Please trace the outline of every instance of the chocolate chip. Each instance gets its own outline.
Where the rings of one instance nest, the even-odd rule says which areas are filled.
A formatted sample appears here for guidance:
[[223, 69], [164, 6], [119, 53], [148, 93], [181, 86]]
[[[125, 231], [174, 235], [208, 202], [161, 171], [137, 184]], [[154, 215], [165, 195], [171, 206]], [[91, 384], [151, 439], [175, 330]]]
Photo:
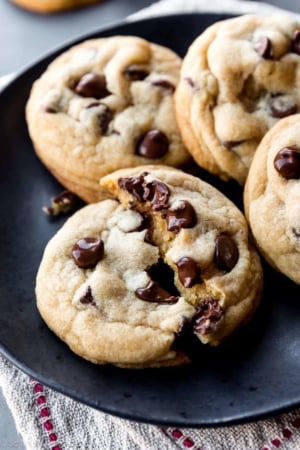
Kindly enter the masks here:
[[52, 216], [57, 216], [61, 214], [68, 214], [74, 210], [78, 202], [78, 197], [74, 194], [68, 191], [63, 191], [63, 192], [51, 198], [51, 206], [44, 205], [42, 209], [47, 215]]
[[99, 116], [99, 125], [102, 132], [104, 134], [107, 132], [109, 125], [113, 118], [113, 114], [111, 110], [105, 105], [104, 106], [103, 110]]
[[44, 109], [45, 112], [52, 114], [54, 114], [58, 112], [57, 109], [53, 108], [55, 107], [50, 106], [46, 106]]
[[118, 179], [118, 185], [121, 189], [125, 190], [136, 198], [139, 202], [143, 202], [145, 201], [144, 196], [144, 188], [145, 180], [144, 178], [147, 174], [147, 172], [144, 172], [138, 176], [135, 177], [123, 178]]
[[293, 146], [289, 147], [285, 147], [280, 150], [275, 157], [274, 162], [274, 166], [281, 176], [286, 179], [300, 179], [300, 148]]
[[298, 108], [296, 103], [292, 96], [278, 94], [277, 95], [273, 95], [270, 100], [270, 103], [271, 115], [276, 118], [282, 118], [296, 113]]
[[167, 230], [175, 232], [179, 232], [181, 228], [191, 228], [195, 226], [197, 222], [197, 218], [196, 213], [192, 205], [187, 201], [183, 200], [176, 206], [170, 207], [167, 212], [167, 218], [166, 216], [167, 224]]
[[201, 282], [200, 274], [200, 270], [197, 264], [192, 258], [188, 257], [183, 257], [175, 264], [178, 268], [178, 275], [181, 282], [185, 288], [190, 288], [196, 284]]
[[246, 141], [244, 140], [232, 140], [230, 141], [225, 141], [222, 143], [224, 147], [225, 146], [228, 150], [231, 150], [240, 145], [244, 143]]
[[144, 200], [151, 202], [151, 207], [154, 211], [158, 211], [167, 207], [168, 205], [170, 195], [170, 191], [167, 185], [157, 180], [154, 180], [148, 183], [145, 183], [144, 188], [144, 197], [143, 195]]
[[201, 335], [204, 335], [215, 332], [218, 327], [219, 323], [222, 318], [224, 313], [223, 309], [217, 300], [212, 297], [206, 297], [200, 304], [197, 308], [196, 313], [193, 320], [193, 328], [194, 332]]
[[128, 66], [123, 72], [127, 79], [128, 79], [131, 81], [141, 81], [145, 79], [148, 75], [149, 74], [148, 71], [144, 70], [145, 69], [140, 68], [136, 65], [130, 65], [132, 66]]
[[107, 89], [105, 76], [91, 72], [84, 75], [82, 77], [79, 81], [75, 87], [75, 92], [79, 95], [83, 97], [93, 97], [97, 99], [101, 99], [111, 94]]
[[169, 148], [169, 142], [167, 137], [161, 130], [153, 129], [146, 133], [139, 141], [136, 147], [136, 153], [141, 156], [152, 159], [160, 158], [164, 156], [167, 152]]
[[255, 40], [254, 44], [254, 48], [258, 55], [265, 59], [272, 59], [273, 53], [272, 43], [270, 39], [266, 36], [260, 36]]
[[195, 88], [195, 82], [189, 77], [188, 77], [184, 78], [184, 79], [191, 88]]
[[86, 106], [86, 110], [94, 107], [98, 107], [100, 108], [99, 117], [99, 124], [102, 134], [104, 134], [107, 132], [109, 125], [113, 118], [113, 113], [110, 109], [105, 103], [99, 102], [92, 102]]
[[229, 236], [225, 234], [221, 234], [216, 238], [215, 243], [215, 252], [214, 259], [215, 257], [215, 262], [218, 268], [227, 272], [231, 271], [238, 261], [239, 255], [238, 249], [233, 239]]
[[175, 88], [175, 87], [171, 82], [167, 80], [162, 79], [160, 80], [152, 81], [151, 83], [153, 86], [160, 87], [164, 89], [170, 90], [172, 92], [174, 92]]
[[296, 29], [293, 34], [291, 46], [291, 51], [299, 55], [300, 55], [300, 29]]
[[138, 298], [142, 300], [150, 302], [165, 303], [172, 304], [177, 302], [179, 297], [175, 296], [171, 295], [171, 294], [161, 287], [159, 285], [156, 281], [151, 280], [145, 288], [138, 288], [135, 292]]
[[293, 226], [292, 231], [296, 238], [300, 238], [300, 229], [298, 229], [294, 227]]
[[88, 288], [86, 292], [80, 299], [80, 303], [85, 304], [91, 304], [95, 305], [94, 299], [92, 293], [91, 287], [89, 285]]
[[71, 252], [74, 261], [77, 266], [84, 269], [91, 268], [95, 267], [98, 262], [103, 258], [104, 252], [104, 243], [100, 238], [86, 237], [85, 238], [79, 239], [74, 245]]

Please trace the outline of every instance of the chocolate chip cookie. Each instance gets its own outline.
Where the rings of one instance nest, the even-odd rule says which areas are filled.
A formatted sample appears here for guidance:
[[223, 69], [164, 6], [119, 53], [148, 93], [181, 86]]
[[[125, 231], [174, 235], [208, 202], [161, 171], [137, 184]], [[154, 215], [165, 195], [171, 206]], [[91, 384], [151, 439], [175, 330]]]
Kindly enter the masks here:
[[259, 257], [248, 241], [247, 224], [242, 214], [232, 203], [213, 187], [192, 176], [175, 169], [162, 166], [145, 166], [141, 168], [120, 170], [102, 179], [101, 184], [117, 197], [86, 206], [73, 215], [47, 245], [37, 276], [36, 291], [38, 309], [49, 327], [79, 355], [96, 363], [110, 363], [124, 367], [157, 367], [183, 364], [189, 360], [187, 344], [191, 336], [199, 343], [216, 345], [251, 317], [259, 301], [262, 284], [262, 274]]
[[179, 76], [181, 60], [173, 51], [137, 37], [125, 36], [111, 37], [86, 41], [65, 52], [57, 58], [34, 84], [27, 106], [27, 119], [30, 135], [38, 156], [58, 180], [68, 189], [88, 202], [93, 202], [101, 199], [103, 193], [99, 187], [99, 178], [117, 169], [150, 163], [174, 166], [180, 165], [190, 158], [183, 144], [176, 124], [173, 100], [173, 95]]
[[280, 119], [300, 111], [300, 24], [287, 16], [255, 16], [251, 15], [234, 18], [219, 22], [206, 29], [191, 45], [183, 61], [180, 80], [175, 97], [178, 122], [185, 144], [199, 165], [226, 180], [232, 178], [243, 184], [246, 178], [253, 155], [257, 146], [266, 132]]
[[244, 192], [245, 211], [259, 249], [269, 263], [276, 269], [284, 274], [295, 282], [300, 284], [300, 159], [300, 116], [298, 114], [281, 120], [265, 135], [256, 152], [250, 169]]

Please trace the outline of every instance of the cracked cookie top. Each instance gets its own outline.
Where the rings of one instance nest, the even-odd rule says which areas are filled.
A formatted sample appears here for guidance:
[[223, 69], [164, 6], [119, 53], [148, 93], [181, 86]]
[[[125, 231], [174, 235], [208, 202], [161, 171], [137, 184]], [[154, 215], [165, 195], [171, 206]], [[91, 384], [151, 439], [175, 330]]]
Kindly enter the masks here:
[[34, 83], [26, 109], [26, 114], [30, 135], [38, 156], [63, 185], [89, 202], [102, 198], [98, 181], [103, 176], [117, 169], [151, 163], [177, 166], [187, 161], [189, 157], [182, 142], [176, 123], [173, 101], [173, 95], [178, 81], [181, 62], [179, 56], [169, 49], [134, 36], [116, 36], [105, 38], [88, 40], [66, 51], [54, 60], [38, 80]]
[[247, 15], [216, 23], [203, 32], [191, 45], [183, 61], [180, 80], [176, 94], [176, 111], [180, 128], [187, 147], [199, 165], [225, 179], [235, 178], [240, 184], [244, 183], [256, 148], [266, 132], [280, 119], [300, 111], [300, 24], [285, 16], [257, 16]]

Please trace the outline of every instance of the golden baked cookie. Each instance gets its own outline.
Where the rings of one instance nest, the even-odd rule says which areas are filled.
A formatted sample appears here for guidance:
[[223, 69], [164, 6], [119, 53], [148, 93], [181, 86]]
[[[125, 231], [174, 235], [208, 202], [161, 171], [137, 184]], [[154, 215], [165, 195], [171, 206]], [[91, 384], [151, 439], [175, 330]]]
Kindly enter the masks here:
[[232, 178], [244, 184], [255, 149], [266, 132], [280, 119], [300, 111], [300, 23], [286, 16], [261, 16], [247, 15], [215, 23], [204, 31], [191, 45], [183, 60], [180, 79], [175, 96], [177, 118], [184, 142], [198, 164], [204, 168], [226, 180]]
[[248, 240], [247, 224], [241, 212], [222, 194], [213, 187], [194, 177], [178, 170], [163, 166], [145, 166], [140, 168], [120, 170], [103, 178], [101, 182], [118, 199], [108, 199], [85, 207], [74, 214], [48, 243], [37, 275], [36, 292], [38, 309], [48, 326], [80, 356], [99, 364], [110, 363], [124, 367], [159, 367], [183, 364], [189, 360], [189, 335], [199, 343], [217, 345], [252, 316], [259, 302], [262, 284], [262, 271], [258, 255]]
[[300, 114], [280, 120], [264, 137], [256, 151], [249, 173], [245, 187], [244, 194], [245, 212], [251, 227], [254, 238], [260, 251], [268, 262], [276, 269], [284, 274], [295, 282], [300, 284]]
[[103, 194], [99, 185], [99, 179], [105, 175], [120, 168], [131, 167], [150, 163], [177, 166], [187, 161], [190, 157], [182, 142], [176, 122], [173, 100], [173, 95], [179, 76], [181, 59], [171, 50], [137, 37], [129, 36], [116, 36], [86, 41], [70, 49], [53, 61], [41, 77], [35, 82], [27, 104], [26, 114], [30, 136], [38, 156], [59, 181], [68, 189], [72, 191], [88, 202], [93, 202], [102, 198]]
[[13, 3], [23, 8], [31, 10], [36, 12], [43, 13], [49, 13], [62, 11], [75, 8], [80, 7], [101, 1], [102, 0], [9, 0]]

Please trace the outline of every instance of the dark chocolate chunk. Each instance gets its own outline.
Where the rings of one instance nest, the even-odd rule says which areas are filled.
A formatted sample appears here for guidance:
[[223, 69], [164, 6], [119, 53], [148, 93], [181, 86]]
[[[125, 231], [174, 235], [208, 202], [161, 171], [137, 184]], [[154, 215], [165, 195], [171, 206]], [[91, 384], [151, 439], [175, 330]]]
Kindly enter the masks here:
[[156, 281], [151, 280], [145, 288], [138, 288], [135, 292], [138, 298], [142, 300], [150, 302], [165, 303], [172, 304], [177, 302], [179, 297], [175, 296], [171, 295], [171, 294], [161, 287], [159, 285]]
[[162, 79], [157, 79], [159, 80], [152, 81], [151, 83], [153, 86], [160, 87], [164, 89], [169, 90], [174, 93], [175, 87], [170, 81]]
[[289, 147], [285, 147], [280, 150], [275, 157], [274, 162], [274, 167], [283, 178], [288, 179], [300, 179], [300, 147], [291, 146]]
[[79, 95], [83, 97], [93, 97], [97, 99], [101, 99], [111, 94], [107, 89], [105, 76], [90, 72], [92, 73], [87, 73], [81, 77], [81, 78], [78, 82], [75, 87], [75, 92]]
[[73, 211], [77, 205], [78, 201], [78, 197], [71, 192], [67, 191], [63, 191], [63, 192], [51, 198], [51, 206], [44, 205], [42, 209], [47, 215], [52, 216], [57, 216], [61, 214], [67, 214]]
[[265, 59], [272, 59], [273, 53], [272, 43], [270, 39], [266, 36], [260, 36], [255, 40], [254, 44], [254, 48], [258, 55]]
[[291, 50], [292, 52], [297, 54], [300, 55], [300, 29], [296, 29], [293, 34], [291, 46]]
[[181, 228], [191, 228], [195, 226], [197, 222], [197, 218], [196, 213], [192, 205], [188, 201], [182, 200], [178, 206], [174, 207], [171, 206], [168, 210], [166, 219], [167, 221], [167, 230], [175, 232], [179, 232]]
[[127, 79], [128, 79], [131, 81], [141, 81], [145, 79], [148, 76], [149, 72], [141, 68], [137, 65], [130, 65], [123, 72]]
[[185, 288], [190, 288], [196, 284], [201, 282], [199, 265], [198, 267], [197, 263], [191, 258], [189, 257], [183, 257], [175, 264], [178, 268], [178, 275], [181, 282]]
[[157, 282], [157, 284], [171, 295], [179, 298], [180, 294], [176, 287], [174, 282], [175, 276], [173, 269], [160, 258], [156, 264], [152, 265], [148, 271], [149, 276], [151, 280]]
[[92, 293], [91, 287], [89, 285], [88, 288], [85, 294], [80, 298], [80, 302], [83, 304], [90, 304], [95, 305], [94, 299]]
[[170, 191], [167, 185], [157, 180], [154, 180], [148, 183], [145, 183], [144, 188], [144, 200], [151, 202], [151, 207], [154, 211], [158, 211], [162, 209], [167, 208], [170, 195]]
[[148, 174], [144, 172], [138, 176], [126, 178], [120, 178], [118, 181], [118, 185], [121, 189], [125, 190], [136, 198], [138, 201], [143, 202], [145, 201], [144, 196], [144, 187], [145, 181], [144, 177]]
[[164, 156], [167, 152], [169, 148], [169, 142], [167, 137], [161, 130], [153, 129], [146, 133], [139, 141], [136, 147], [136, 153], [141, 156], [152, 159], [160, 158]]
[[239, 256], [238, 248], [237, 248], [236, 244], [232, 238], [226, 234], [221, 234], [216, 238], [215, 243], [215, 262], [218, 268], [227, 272], [231, 271], [236, 264], [238, 260]]
[[277, 94], [278, 95], [273, 95], [270, 100], [270, 105], [271, 115], [276, 118], [282, 118], [296, 113], [298, 108], [297, 109], [297, 104], [292, 96]]
[[85, 238], [79, 239], [74, 245], [71, 252], [72, 257], [74, 261], [77, 266], [84, 269], [91, 268], [95, 267], [98, 262], [103, 258], [104, 252], [104, 243], [100, 238], [86, 237]]
[[196, 313], [193, 320], [193, 329], [195, 333], [202, 335], [213, 333], [217, 328], [221, 319], [222, 319], [224, 313], [223, 309], [217, 300], [212, 297], [206, 297], [200, 304], [196, 309]]

